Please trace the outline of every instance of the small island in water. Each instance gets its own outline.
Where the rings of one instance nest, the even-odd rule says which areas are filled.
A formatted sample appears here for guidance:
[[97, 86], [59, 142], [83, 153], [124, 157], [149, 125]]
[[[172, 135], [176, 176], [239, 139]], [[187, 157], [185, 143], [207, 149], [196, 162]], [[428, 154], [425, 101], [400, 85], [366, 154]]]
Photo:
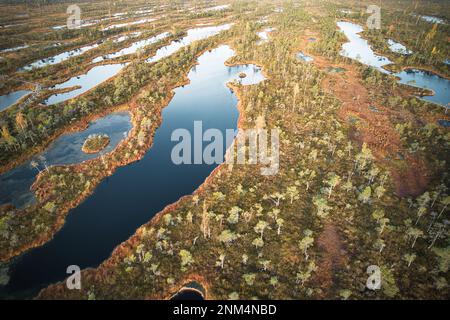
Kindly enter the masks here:
[[91, 154], [97, 153], [107, 147], [110, 142], [110, 139], [108, 135], [104, 134], [92, 134], [87, 137], [82, 147], [82, 150], [84, 153]]
[[[34, 299], [125, 300], [301, 300], [332, 300], [448, 300], [450, 293], [450, 85], [450, 1], [355, 0], [225, 0], [215, 1], [173, 0], [69, 1], [21, 1], [0, 1], [0, 245], [0, 300]], [[279, 310], [274, 315], [266, 302], [223, 304], [223, 315], [280, 317]], [[172, 317], [218, 317], [219, 309], [200, 304], [171, 310]]]

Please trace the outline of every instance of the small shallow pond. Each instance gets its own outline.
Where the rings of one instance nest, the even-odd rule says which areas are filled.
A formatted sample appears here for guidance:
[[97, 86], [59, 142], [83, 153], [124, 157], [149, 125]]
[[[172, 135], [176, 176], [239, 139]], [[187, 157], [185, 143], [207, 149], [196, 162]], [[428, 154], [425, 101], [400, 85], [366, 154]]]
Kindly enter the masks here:
[[76, 49], [64, 52], [54, 56], [36, 61], [23, 67], [23, 68], [19, 69], [19, 71], [28, 71], [34, 69], [41, 68], [45, 66], [57, 64], [67, 60], [73, 57], [79, 56], [80, 55], [90, 50], [98, 47], [98, 44], [94, 44], [92, 45], [86, 46]]
[[[103, 20], [103, 19], [101, 20], [81, 20], [81, 24], [80, 24], [79, 28], [84, 28], [92, 26], [97, 24], [101, 21]], [[62, 30], [67, 28], [67, 24], [63, 24], [65, 25], [60, 25], [52, 26], [51, 29], [54, 30]]]
[[174, 295], [169, 299], [172, 300], [204, 300], [205, 294], [205, 290], [203, 286], [199, 283], [196, 281], [191, 281], [185, 285]]
[[138, 10], [134, 12], [134, 14], [139, 15], [143, 15], [148, 14], [153, 12], [153, 9], [147, 9], [143, 8], [145, 9]]
[[202, 10], [203, 12], [214, 11], [221, 11], [229, 8], [230, 6], [230, 4], [226, 4], [224, 5], [220, 5], [213, 7], [207, 8]]
[[302, 61], [305, 62], [309, 62], [313, 61], [313, 58], [307, 55], [302, 52], [298, 52], [300, 53], [297, 53], [297, 58]]
[[136, 31], [138, 32], [133, 32], [125, 34], [112, 39], [113, 42], [115, 43], [119, 43], [129, 39], [132, 38], [140, 36], [143, 33], [140, 31]]
[[246, 73], [246, 78], [242, 79], [243, 84], [255, 84], [264, 80], [261, 70], [253, 65], [228, 67], [223, 64], [235, 53], [227, 46], [222, 46], [201, 55], [196, 66], [189, 73], [190, 84], [175, 89], [175, 94], [168, 106], [162, 110], [162, 125], [156, 130], [152, 146], [141, 160], [116, 170], [114, 174], [100, 183], [93, 194], [67, 215], [65, 225], [52, 240], [40, 247], [27, 252], [13, 261], [10, 271], [10, 283], [0, 291], [0, 297], [33, 297], [42, 287], [65, 278], [67, 266], [75, 264], [82, 268], [95, 267], [108, 258], [115, 247], [127, 239], [143, 224], [148, 222], [158, 212], [184, 195], [190, 194], [200, 186], [217, 165], [175, 165], [171, 159], [172, 148], [178, 143], [171, 141], [171, 136], [175, 129], [184, 128], [193, 133], [194, 121], [202, 121], [203, 132], [210, 128], [217, 128], [225, 135], [226, 129], [236, 129], [238, 119], [237, 98], [226, 85], [229, 81], [238, 80], [241, 73]]
[[163, 47], [157, 50], [156, 54], [152, 57], [146, 60], [146, 62], [151, 63], [156, 62], [164, 58], [169, 56], [177, 51], [182, 48], [189, 45], [195, 41], [202, 40], [218, 34], [223, 31], [227, 30], [231, 28], [232, 24], [225, 24], [225, 25], [206, 27], [191, 29], [187, 30], [187, 35], [181, 39], [172, 41], [169, 45]]
[[325, 70], [329, 73], [342, 73], [346, 71], [346, 69], [339, 67], [329, 67]]
[[185, 300], [189, 301], [204, 300], [203, 296], [196, 290], [190, 289], [182, 289], [184, 290], [180, 290], [177, 294], [173, 296], [170, 300]]
[[0, 96], [0, 111], [4, 110], [8, 108], [13, 105], [23, 97], [28, 94], [32, 92], [33, 91], [25, 90], [20, 90], [4, 95]]
[[20, 45], [22, 46], [18, 46], [10, 48], [0, 50], [0, 53], [6, 53], [18, 51], [29, 47], [29, 45]]
[[[72, 164], [77, 163], [100, 156], [97, 154], [86, 154], [80, 150], [85, 140], [90, 134], [103, 133], [107, 134], [110, 138], [110, 144], [101, 152], [105, 153], [110, 152], [124, 138], [131, 128], [131, 121], [129, 113], [125, 112], [111, 114], [102, 118], [93, 121], [86, 130], [63, 135], [52, 143], [46, 151], [21, 165], [1, 175], [0, 176], [0, 204], [10, 203], [11, 202], [17, 207], [22, 207], [34, 201], [34, 195], [29, 189], [34, 182], [39, 170], [45, 169], [45, 165], [49, 166], [53, 165]], [[37, 168], [33, 168], [30, 163], [35, 160], [40, 166]]]
[[151, 18], [145, 18], [147, 19], [142, 19], [135, 21], [128, 22], [124, 23], [116, 24], [111, 25], [102, 29], [102, 31], [106, 31], [118, 28], [122, 28], [124, 27], [142, 24], [152, 22], [156, 20], [157, 19]]
[[[54, 94], [47, 99], [44, 103], [48, 105], [54, 104], [66, 101], [70, 99], [78, 96], [100, 84], [120, 72], [128, 63], [124, 63], [122, 64], [111, 64], [96, 66], [91, 69], [85, 74], [73, 77], [67, 81], [63, 83], [55, 85], [52, 89], [67, 89], [73, 87], [79, 86], [79, 88], [63, 93]], [[169, 45], [163, 47], [157, 50], [156, 54], [145, 61], [149, 62], [156, 62], [164, 58], [169, 56], [177, 51], [181, 48], [191, 44], [192, 42], [210, 37], [216, 35], [222, 31], [227, 30], [233, 25], [229, 24], [225, 24], [225, 25], [192, 29], [188, 30], [188, 35], [180, 40], [176, 41], [172, 41]]]
[[391, 39], [388, 39], [388, 45], [391, 51], [397, 53], [404, 55], [409, 55], [413, 53], [412, 51], [406, 48], [406, 46]]
[[66, 92], [62, 93], [58, 93], [50, 96], [47, 100], [44, 101], [45, 104], [50, 105], [58, 103], [63, 102], [70, 99], [82, 94], [100, 84], [110, 78], [114, 76], [122, 70], [126, 66], [123, 62], [122, 64], [111, 64], [96, 66], [91, 69], [86, 73], [79, 76], [75, 76], [71, 78], [65, 82], [55, 85], [52, 89], [65, 89], [73, 87], [79, 87], [79, 88]]
[[95, 59], [91, 62], [96, 63], [100, 62], [104, 60], [117, 58], [126, 55], [135, 53], [140, 49], [157, 42], [169, 36], [170, 34], [169, 32], [165, 32], [155, 36], [154, 36], [150, 38], [138, 41], [133, 43], [129, 46], [118, 51], [104, 56], [95, 58]]
[[260, 45], [269, 41], [270, 40], [269, 35], [269, 33], [274, 31], [277, 29], [273, 28], [267, 28], [262, 31], [257, 33], [257, 34], [260, 39], [257, 44]]

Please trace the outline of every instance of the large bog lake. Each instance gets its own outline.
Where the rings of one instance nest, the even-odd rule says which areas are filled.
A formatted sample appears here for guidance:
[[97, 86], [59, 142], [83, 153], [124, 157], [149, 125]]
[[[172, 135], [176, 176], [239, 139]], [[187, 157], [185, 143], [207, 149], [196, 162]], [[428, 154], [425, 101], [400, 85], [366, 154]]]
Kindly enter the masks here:
[[243, 72], [248, 76], [241, 81], [245, 85], [255, 84], [264, 80], [261, 70], [253, 65], [229, 67], [223, 63], [235, 54], [229, 47], [224, 45], [202, 55], [198, 60], [199, 64], [189, 72], [190, 84], [176, 89], [174, 97], [162, 113], [163, 121], [155, 133], [153, 144], [142, 160], [118, 169], [112, 176], [106, 179], [96, 188], [95, 192], [80, 205], [69, 213], [64, 226], [53, 239], [41, 247], [29, 251], [14, 260], [10, 267], [10, 280], [8, 285], [0, 290], [0, 296], [9, 298], [18, 297], [33, 297], [42, 288], [51, 283], [62, 280], [67, 276], [66, 271], [67, 266], [76, 264], [82, 268], [95, 267], [108, 258], [115, 247], [130, 237], [139, 227], [147, 222], [166, 206], [191, 193], [198, 188], [217, 165], [175, 165], [171, 160], [171, 151], [176, 142], [171, 141], [171, 134], [176, 129], [183, 128], [193, 132], [194, 121], [202, 121], [203, 130], [216, 127], [225, 135], [226, 129], [236, 129], [238, 120], [237, 99], [234, 93], [225, 85], [232, 80], [239, 80], [239, 75]]

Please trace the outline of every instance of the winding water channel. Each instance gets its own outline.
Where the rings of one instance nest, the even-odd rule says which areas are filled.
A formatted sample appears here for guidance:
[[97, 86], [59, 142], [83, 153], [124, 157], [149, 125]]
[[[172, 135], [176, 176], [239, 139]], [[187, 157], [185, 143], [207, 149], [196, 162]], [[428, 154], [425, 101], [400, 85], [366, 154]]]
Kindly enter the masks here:
[[190, 194], [200, 185], [216, 166], [203, 164], [199, 165], [175, 165], [171, 160], [171, 150], [178, 142], [171, 142], [171, 134], [176, 129], [183, 128], [193, 132], [194, 121], [202, 121], [203, 131], [213, 127], [220, 130], [225, 134], [225, 129], [236, 129], [238, 120], [237, 99], [225, 83], [238, 78], [243, 71], [247, 76], [241, 82], [246, 85], [259, 83], [264, 80], [260, 69], [253, 65], [227, 67], [223, 63], [235, 54], [228, 46], [223, 45], [199, 57], [198, 64], [189, 73], [190, 84], [176, 89], [172, 100], [162, 113], [163, 121], [155, 134], [153, 144], [142, 160], [118, 169], [112, 176], [104, 180], [90, 197], [68, 215], [64, 226], [51, 241], [40, 247], [27, 252], [13, 261], [10, 267], [10, 282], [0, 290], [0, 297], [32, 297], [42, 288], [67, 276], [66, 271], [67, 266], [75, 264], [83, 268], [98, 266], [101, 262], [108, 258], [114, 248], [133, 234], [138, 227], [147, 222], [158, 212], [184, 195]]
[[23, 97], [32, 92], [29, 90], [17, 90], [19, 91], [12, 92], [8, 94], [0, 96], [0, 111], [2, 111], [8, 108], [13, 105]]
[[[367, 40], [363, 39], [360, 34], [364, 30], [360, 25], [345, 21], [340, 21], [338, 26], [350, 41], [343, 45], [341, 55], [350, 58], [354, 59], [364, 64], [375, 68], [383, 73], [392, 74], [382, 67], [393, 62], [385, 57], [375, 54], [371, 48]], [[428, 71], [416, 69], [409, 69], [393, 74], [399, 79], [399, 83], [408, 85], [420, 88], [432, 90], [435, 95], [420, 97], [421, 99], [447, 107], [450, 107], [450, 80]]]
[[158, 35], [143, 40], [137, 41], [131, 44], [131, 45], [116, 52], [99, 57], [96, 58], [91, 62], [96, 63], [100, 62], [104, 60], [117, 58], [126, 55], [135, 53], [140, 49], [157, 42], [169, 36], [170, 34], [169, 32], [165, 32]]
[[388, 73], [388, 71], [381, 67], [393, 63], [385, 57], [375, 54], [368, 43], [368, 41], [364, 39], [359, 34], [365, 30], [362, 27], [356, 24], [350, 22], [344, 21], [338, 22], [338, 26], [349, 40], [349, 42], [343, 44], [341, 55], [358, 61], [362, 63], [375, 68], [380, 71], [384, 73]]
[[58, 64], [69, 59], [80, 55], [90, 50], [98, 47], [98, 44], [93, 44], [76, 49], [64, 52], [48, 58], [38, 60], [21, 68], [19, 71], [27, 71], [44, 67], [50, 65]]
[[123, 23], [110, 25], [110, 26], [103, 28], [102, 31], [106, 31], [118, 28], [122, 28], [124, 27], [142, 24], [152, 22], [156, 20], [155, 18], [147, 18], [143, 19], [140, 19], [140, 20]]
[[[75, 89], [67, 92], [55, 94], [49, 97], [44, 103], [48, 105], [54, 104], [66, 101], [70, 99], [78, 96], [84, 93], [119, 73], [128, 63], [110, 64], [95, 66], [86, 73], [78, 76], [74, 76], [65, 82], [55, 85], [53, 89], [67, 89], [73, 87], [78, 87]], [[191, 29], [187, 31], [187, 35], [180, 40], [173, 41], [168, 45], [157, 50], [154, 56], [146, 60], [149, 63], [158, 61], [163, 58], [167, 57], [184, 47], [196, 41], [208, 38], [230, 28], [231, 24]], [[134, 43], [131, 47], [126, 48], [114, 54], [118, 56], [133, 53], [139, 49], [164, 38], [169, 34], [163, 33], [159, 35], [146, 40], [148, 41]]]
[[191, 44], [191, 43], [211, 37], [231, 28], [232, 24], [223, 24], [225, 25], [189, 29], [186, 36], [179, 40], [174, 40], [168, 45], [161, 48], [156, 51], [155, 55], [150, 58], [145, 61], [151, 63], [156, 62], [162, 59], [171, 55], [180, 49]]
[[78, 96], [84, 93], [107, 80], [112, 77], [118, 74], [127, 64], [125, 62], [120, 64], [109, 64], [96, 66], [91, 69], [86, 73], [79, 76], [75, 76], [64, 82], [54, 86], [53, 89], [66, 89], [76, 87], [76, 89], [67, 92], [51, 95], [48, 99], [44, 101], [45, 104], [50, 105], [66, 101], [70, 99]]
[[[67, 89], [68, 91], [51, 95], [48, 99], [42, 103], [49, 105], [63, 102], [76, 97], [88, 91], [112, 77], [116, 76], [128, 63], [113, 63], [103, 65], [95, 66], [84, 74], [75, 76], [62, 83], [57, 84], [50, 89]], [[226, 24], [222, 25], [189, 29], [186, 36], [179, 40], [174, 40], [168, 45], [158, 49], [155, 55], [145, 60], [150, 63], [155, 62], [167, 57], [184, 47], [189, 45], [195, 41], [206, 39], [230, 28], [233, 24]], [[114, 53], [101, 57], [95, 58], [92, 62], [97, 63], [107, 59], [113, 59], [125, 55], [134, 53], [138, 50], [165, 38], [170, 34], [165, 32], [154, 37], [136, 42], [125, 48]], [[51, 64], [55, 64], [81, 54], [98, 46], [93, 45], [70, 51], [65, 52], [49, 58], [42, 59], [22, 68], [21, 70], [30, 70], [33, 68], [39, 68]], [[18, 91], [6, 95], [0, 96], [0, 111], [5, 109], [14, 104], [27, 92]], [[136, 36], [136, 31], [126, 36], [121, 37], [115, 41], [122, 41], [130, 36]]]

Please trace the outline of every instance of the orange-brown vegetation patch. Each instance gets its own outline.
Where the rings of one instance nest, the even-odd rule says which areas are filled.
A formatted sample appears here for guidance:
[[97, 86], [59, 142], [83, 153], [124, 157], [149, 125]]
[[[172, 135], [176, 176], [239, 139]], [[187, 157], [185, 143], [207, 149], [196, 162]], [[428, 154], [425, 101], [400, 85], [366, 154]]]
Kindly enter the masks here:
[[322, 289], [321, 298], [329, 298], [337, 296], [334, 291], [336, 280], [336, 275], [346, 266], [347, 257], [336, 227], [330, 223], [324, 225], [324, 229], [318, 240], [318, 244], [320, 251], [322, 254], [319, 262], [318, 269], [320, 272], [315, 276], [315, 281], [320, 287]]
[[[381, 105], [371, 100], [367, 89], [363, 84], [358, 71], [355, 66], [344, 62], [335, 64], [320, 56], [309, 53], [314, 59], [315, 65], [324, 71], [329, 67], [346, 69], [344, 72], [328, 73], [321, 84], [324, 91], [334, 96], [343, 104], [337, 115], [344, 121], [348, 122], [353, 117], [357, 122], [351, 126], [350, 138], [360, 144], [366, 143], [378, 161], [390, 171], [397, 195], [402, 196], [413, 196], [423, 193], [430, 179], [430, 173], [425, 161], [415, 156], [406, 156], [405, 161], [405, 167], [400, 169], [392, 164], [390, 159], [394, 159], [402, 149], [402, 144], [399, 135], [395, 129], [391, 119], [400, 117], [406, 119], [412, 117], [407, 111], [401, 112]], [[308, 38], [312, 36], [318, 39], [317, 33], [306, 32], [306, 36], [301, 42], [299, 50], [307, 51]]]
[[431, 178], [431, 173], [425, 160], [421, 158], [411, 155], [405, 155], [405, 161], [408, 165], [404, 168], [395, 170], [391, 170], [391, 175], [392, 179], [396, 182], [396, 191], [397, 195], [401, 197], [412, 196], [418, 196], [423, 193]]

